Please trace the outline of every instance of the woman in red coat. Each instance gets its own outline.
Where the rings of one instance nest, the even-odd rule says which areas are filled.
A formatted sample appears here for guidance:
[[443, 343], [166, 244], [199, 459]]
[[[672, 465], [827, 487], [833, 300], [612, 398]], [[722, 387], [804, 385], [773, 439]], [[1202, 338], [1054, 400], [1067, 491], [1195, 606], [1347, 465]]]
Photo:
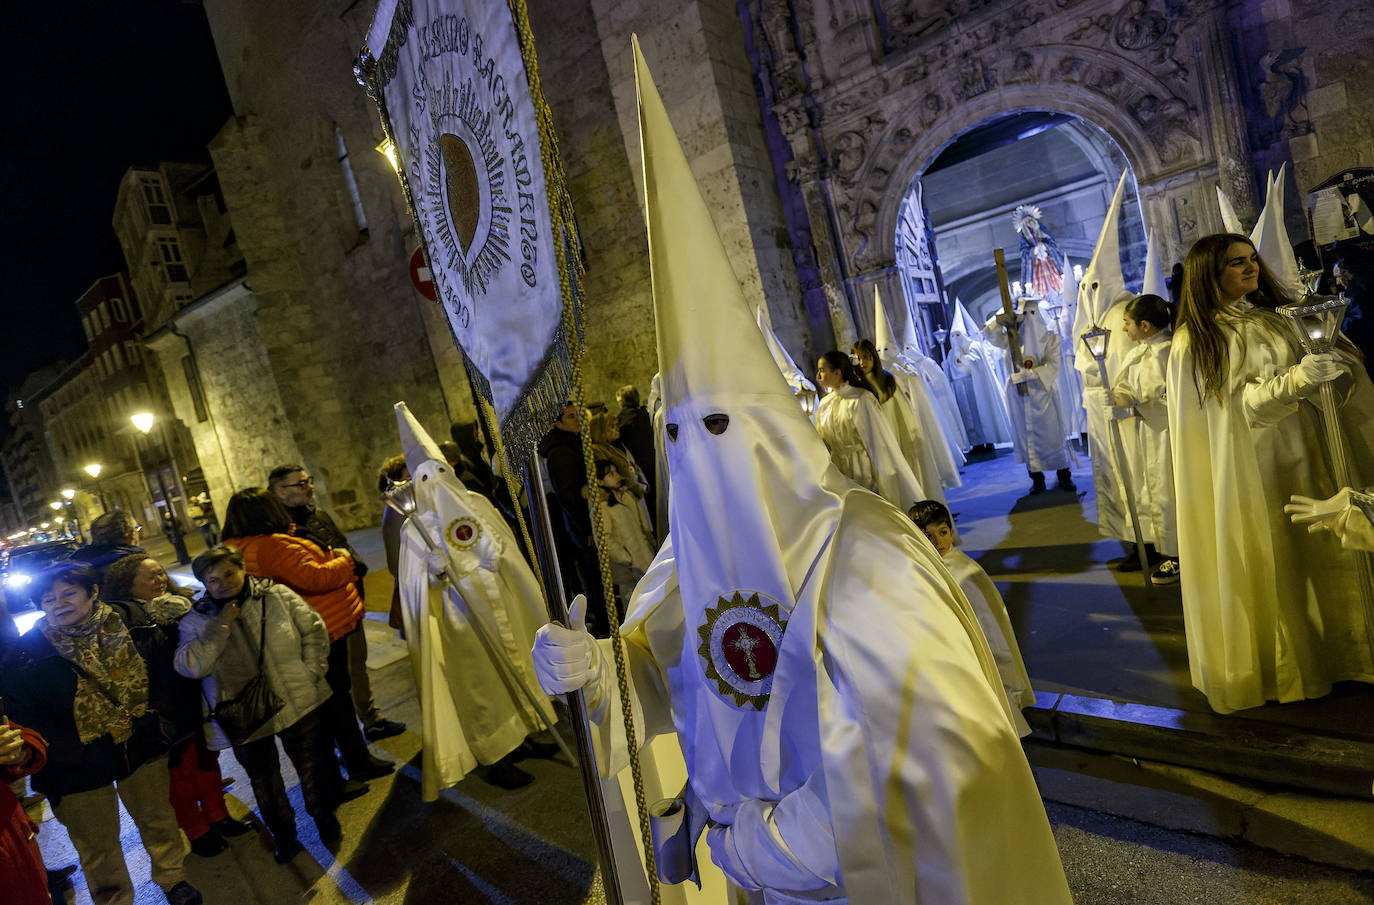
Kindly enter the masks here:
[[5, 901], [14, 905], [51, 905], [44, 863], [35, 839], [38, 828], [24, 811], [20, 801], [8, 784], [42, 769], [46, 762], [46, 741], [36, 732], [8, 721], [0, 721], [0, 877], [4, 877]]
[[[226, 508], [222, 532], [223, 543], [243, 551], [245, 572], [281, 583], [303, 597], [323, 618], [331, 642], [326, 677], [332, 692], [328, 705], [335, 743], [344, 759], [350, 780], [359, 782], [387, 775], [395, 768], [390, 762], [372, 756], [355, 715], [348, 666], [348, 635], [360, 629], [365, 607], [357, 590], [354, 559], [345, 549], [325, 551], [311, 541], [292, 536], [295, 528], [284, 505], [266, 488], [249, 488], [233, 494]], [[361, 793], [356, 786], [345, 790], [345, 796]]]

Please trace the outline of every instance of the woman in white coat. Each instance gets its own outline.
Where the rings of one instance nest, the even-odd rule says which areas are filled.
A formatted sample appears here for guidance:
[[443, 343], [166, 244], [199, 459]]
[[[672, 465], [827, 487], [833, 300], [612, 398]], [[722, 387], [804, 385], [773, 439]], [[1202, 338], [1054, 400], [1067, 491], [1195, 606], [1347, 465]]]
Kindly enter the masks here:
[[1182, 599], [1192, 681], [1217, 712], [1225, 713], [1274, 701], [1288, 702], [1325, 695], [1336, 680], [1374, 681], [1374, 673], [1354, 557], [1326, 532], [1311, 533], [1288, 520], [1283, 509], [1293, 493], [1320, 499], [1335, 493], [1314, 400], [1323, 383], [1332, 383], [1339, 398], [1356, 480], [1370, 480], [1368, 407], [1374, 391], [1353, 347], [1343, 340], [1332, 354], [1302, 355], [1291, 327], [1274, 309], [1286, 299], [1248, 238], [1220, 233], [1200, 239], [1189, 251], [1168, 373], [1169, 421], [1177, 498]]
[[816, 414], [817, 428], [839, 470], [854, 481], [885, 498], [904, 511], [916, 502], [927, 497], [922, 485], [908, 464], [876, 397], [847, 355], [837, 350], [832, 350], [821, 355], [816, 379], [825, 395], [819, 403]]
[[[942, 437], [929, 431], [933, 426], [938, 432], [938, 424], [927, 402], [925, 407], [930, 415], [929, 422], [922, 420], [916, 401], [911, 398], [901, 381], [884, 367], [872, 342], [862, 338], [852, 346], [858, 369], [868, 387], [877, 397], [882, 411], [907, 463], [921, 486], [943, 500], [944, 475], [940, 467], [939, 453], [948, 461], [949, 454]], [[919, 378], [903, 375], [907, 380], [914, 379], [919, 383]], [[958, 471], [954, 468], [954, 479], [958, 481]]]

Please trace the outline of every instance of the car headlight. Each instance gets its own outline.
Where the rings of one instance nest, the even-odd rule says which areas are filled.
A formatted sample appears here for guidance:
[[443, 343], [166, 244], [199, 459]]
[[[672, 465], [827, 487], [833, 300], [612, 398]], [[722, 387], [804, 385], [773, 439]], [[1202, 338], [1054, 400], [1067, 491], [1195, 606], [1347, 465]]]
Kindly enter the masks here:
[[9, 587], [21, 587], [29, 583], [31, 577], [24, 573], [19, 573], [11, 572], [5, 578], [5, 585]]

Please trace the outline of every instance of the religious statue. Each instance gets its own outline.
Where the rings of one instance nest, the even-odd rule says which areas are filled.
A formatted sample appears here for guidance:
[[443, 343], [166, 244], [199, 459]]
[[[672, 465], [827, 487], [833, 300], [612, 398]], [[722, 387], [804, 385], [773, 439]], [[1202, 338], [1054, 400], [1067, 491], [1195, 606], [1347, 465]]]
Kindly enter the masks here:
[[1037, 205], [1019, 205], [1012, 214], [1012, 222], [1020, 238], [1021, 282], [1029, 296], [1040, 298], [1058, 297], [1062, 294], [1063, 282], [1064, 256], [1055, 240], [1041, 225], [1042, 211]]

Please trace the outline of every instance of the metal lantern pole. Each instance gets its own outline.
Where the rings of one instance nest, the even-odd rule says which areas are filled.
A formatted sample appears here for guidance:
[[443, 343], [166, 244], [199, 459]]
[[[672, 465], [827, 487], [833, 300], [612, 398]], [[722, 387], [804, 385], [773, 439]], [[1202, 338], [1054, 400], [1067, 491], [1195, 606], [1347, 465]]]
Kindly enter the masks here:
[[[1322, 296], [1315, 293], [1315, 280], [1321, 274], [1308, 271], [1301, 274], [1310, 286], [1301, 303], [1279, 307], [1278, 311], [1288, 317], [1305, 352], [1315, 354], [1331, 352], [1350, 301], [1344, 296]], [[1319, 386], [1318, 407], [1336, 488], [1353, 487], [1349, 457], [1339, 418], [1335, 391], [1331, 381], [1326, 381]], [[1368, 552], [1354, 552], [1354, 556], [1368, 643], [1374, 652], [1374, 565]]]
[[[1115, 405], [1108, 421], [1114, 455], [1132, 526], [1137, 556], [1147, 590], [1153, 587], [1152, 576], [1139, 519], [1133, 487], [1121, 437], [1119, 420], [1115, 416]], [[1111, 331], [1101, 327], [1095, 327], [1082, 335], [1082, 340], [1097, 364], [1100, 379], [1109, 400], [1111, 399], [1111, 388], [1105, 364], [1106, 351]]]

